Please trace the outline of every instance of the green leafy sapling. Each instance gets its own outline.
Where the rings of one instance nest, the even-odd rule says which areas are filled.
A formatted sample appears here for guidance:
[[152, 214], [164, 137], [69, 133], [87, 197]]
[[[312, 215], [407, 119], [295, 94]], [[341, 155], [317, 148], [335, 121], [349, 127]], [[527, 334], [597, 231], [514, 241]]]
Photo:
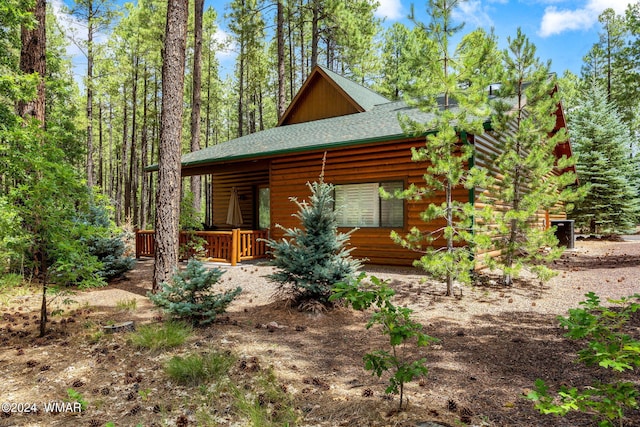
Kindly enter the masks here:
[[592, 413], [599, 419], [599, 426], [604, 427], [622, 426], [626, 410], [639, 408], [638, 399], [640, 395], [637, 385], [621, 378], [621, 374], [640, 367], [640, 341], [633, 338], [625, 332], [625, 327], [632, 314], [640, 309], [640, 294], [608, 301], [614, 308], [602, 306], [599, 298], [593, 291], [584, 295], [588, 298], [580, 304], [582, 308], [570, 309], [568, 317], [559, 317], [560, 324], [567, 330], [566, 336], [573, 339], [588, 340], [587, 346], [578, 352], [579, 360], [588, 366], [597, 366], [612, 371], [614, 379], [610, 382], [598, 382], [582, 389], [562, 386], [555, 397], [550, 394], [548, 386], [539, 378], [535, 383], [535, 389], [525, 396], [536, 403], [536, 408], [542, 413], [563, 416], [572, 411]]
[[163, 283], [161, 291], [156, 294], [149, 294], [149, 297], [154, 304], [164, 309], [175, 318], [186, 319], [197, 325], [207, 325], [214, 321], [217, 315], [224, 313], [227, 307], [241, 291], [240, 287], [220, 293], [213, 292], [213, 286], [218, 282], [224, 271], [218, 268], [209, 270], [199, 261], [195, 259], [190, 259], [184, 271], [178, 271], [174, 274], [170, 283]]
[[337, 283], [329, 300], [336, 300], [341, 299], [357, 310], [365, 310], [373, 306], [377, 309], [371, 316], [366, 326], [367, 330], [375, 325], [381, 326], [381, 333], [389, 337], [390, 350], [376, 350], [367, 354], [363, 357], [366, 370], [372, 371], [373, 375], [380, 377], [390, 371], [389, 385], [384, 391], [388, 394], [400, 394], [399, 409], [402, 409], [404, 397], [404, 387], [406, 383], [427, 375], [426, 358], [411, 360], [407, 354], [409, 342], [415, 340], [416, 347], [424, 347], [438, 340], [422, 332], [423, 325], [411, 319], [412, 310], [406, 307], [397, 307], [390, 301], [396, 292], [389, 285], [389, 281], [372, 276], [366, 281], [366, 273], [361, 273], [354, 281]]

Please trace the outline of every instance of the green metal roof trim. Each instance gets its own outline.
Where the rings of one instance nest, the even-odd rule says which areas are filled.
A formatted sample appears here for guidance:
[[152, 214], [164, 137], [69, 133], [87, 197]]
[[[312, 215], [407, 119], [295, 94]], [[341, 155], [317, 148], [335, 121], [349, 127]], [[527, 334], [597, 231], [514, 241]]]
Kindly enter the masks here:
[[323, 66], [318, 65], [319, 68], [350, 97], [366, 111], [370, 111], [376, 106], [382, 104], [386, 104], [390, 102], [390, 100], [368, 88], [361, 85], [345, 77], [334, 72]]
[[[327, 149], [373, 142], [401, 139], [408, 136], [401, 127], [398, 120], [399, 114], [420, 122], [428, 122], [433, 116], [410, 107], [403, 102], [388, 102], [384, 105], [379, 105], [366, 112], [273, 128], [234, 139], [194, 152], [186, 154], [182, 157], [182, 167], [186, 168], [201, 165], [249, 159], [255, 159], [318, 149]], [[149, 169], [157, 171], [157, 167]]]

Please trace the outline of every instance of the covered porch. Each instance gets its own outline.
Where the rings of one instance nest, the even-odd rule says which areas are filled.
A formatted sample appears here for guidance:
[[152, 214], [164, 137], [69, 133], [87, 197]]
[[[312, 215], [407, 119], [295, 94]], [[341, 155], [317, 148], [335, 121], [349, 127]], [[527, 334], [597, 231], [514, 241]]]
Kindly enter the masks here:
[[[203, 239], [204, 247], [204, 258], [209, 261], [230, 263], [232, 266], [243, 261], [267, 257], [267, 250], [266, 243], [262, 240], [268, 237], [268, 230], [242, 230], [237, 228], [232, 230], [181, 232], [179, 240], [181, 258], [186, 259], [195, 253], [187, 245], [194, 237]], [[155, 230], [138, 230], [135, 237], [136, 247], [136, 258], [151, 257], [155, 255]]]
[[[188, 245], [196, 239], [204, 247], [198, 254], [210, 262], [225, 262], [235, 265], [243, 261], [267, 257], [267, 246], [263, 239], [269, 238], [270, 220], [270, 161], [257, 161], [251, 160], [211, 165], [194, 165], [182, 168], [182, 177], [187, 178], [194, 175], [199, 175], [208, 178], [203, 180], [207, 188], [205, 200], [205, 231], [181, 231], [179, 236], [180, 258], [187, 259], [196, 253]], [[136, 258], [155, 256], [155, 230], [137, 230], [135, 238]]]

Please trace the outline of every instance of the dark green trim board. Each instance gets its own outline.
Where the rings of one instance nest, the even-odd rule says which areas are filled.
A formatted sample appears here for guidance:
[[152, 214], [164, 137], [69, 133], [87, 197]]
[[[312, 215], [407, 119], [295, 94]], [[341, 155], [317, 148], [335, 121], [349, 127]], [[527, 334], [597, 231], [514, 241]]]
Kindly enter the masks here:
[[[462, 131], [460, 135], [463, 140], [465, 144], [468, 144], [472, 146], [472, 152], [468, 165], [470, 171], [475, 165], [475, 136], [471, 134], [471, 141], [468, 140], [466, 131]], [[475, 187], [471, 187], [468, 192], [469, 202], [471, 205], [475, 207]], [[473, 214], [471, 217], [471, 234], [474, 235], [475, 233], [475, 217]], [[469, 257], [471, 261], [475, 261], [475, 256], [473, 251], [470, 251]]]

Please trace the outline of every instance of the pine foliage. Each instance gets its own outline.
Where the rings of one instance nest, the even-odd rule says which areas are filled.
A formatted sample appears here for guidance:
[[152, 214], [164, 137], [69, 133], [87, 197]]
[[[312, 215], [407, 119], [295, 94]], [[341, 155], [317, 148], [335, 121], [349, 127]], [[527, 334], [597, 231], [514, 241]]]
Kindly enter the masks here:
[[502, 270], [505, 284], [510, 285], [523, 267], [528, 266], [543, 280], [552, 277], [552, 272], [541, 263], [557, 258], [560, 254], [553, 229], [541, 225], [538, 218], [541, 211], [554, 209], [559, 202], [570, 200], [574, 192], [566, 186], [575, 182], [575, 174], [568, 172], [558, 175], [553, 171], [567, 168], [571, 164], [567, 158], [557, 160], [555, 153], [556, 146], [569, 138], [564, 129], [554, 133], [559, 96], [554, 92], [555, 80], [549, 76], [549, 64], [541, 63], [536, 56], [536, 48], [519, 29], [517, 36], [509, 41], [509, 48], [503, 52], [504, 69], [497, 95], [493, 102], [494, 111], [492, 128], [500, 145], [499, 153], [491, 160], [497, 176], [501, 176], [495, 182], [491, 196], [495, 209], [494, 248], [501, 251], [501, 257], [487, 260], [490, 266]]
[[81, 222], [90, 227], [91, 232], [84, 238], [89, 254], [96, 257], [101, 266], [98, 271], [98, 274], [107, 281], [121, 276], [125, 273], [133, 268], [135, 261], [131, 256], [125, 255], [125, 245], [121, 235], [109, 219], [109, 213], [105, 203], [99, 202], [89, 206], [88, 212], [81, 221]]
[[339, 282], [343, 282], [354, 276], [355, 272], [361, 267], [361, 263], [349, 256], [353, 248], [346, 248], [351, 232], [345, 233], [338, 232], [338, 227], [334, 209], [333, 186], [324, 182], [321, 178], [320, 182], [307, 183], [311, 193], [308, 202], [290, 198], [298, 206], [298, 211], [294, 216], [299, 219], [302, 228], [286, 228], [278, 225], [284, 232], [284, 238], [278, 241], [271, 239], [267, 240], [269, 252], [273, 257], [272, 264], [278, 268], [276, 272], [266, 277], [279, 285], [279, 292], [292, 296], [294, 301], [299, 303], [312, 300], [327, 304], [334, 285]]
[[455, 190], [461, 188], [472, 189], [477, 186], [482, 186], [487, 172], [468, 165], [472, 164], [473, 148], [467, 141], [467, 134], [483, 134], [483, 118], [489, 115], [486, 87], [495, 72], [496, 61], [494, 37], [479, 29], [465, 36], [453, 52], [449, 45], [454, 34], [463, 28], [452, 24], [452, 13], [459, 4], [459, 0], [430, 0], [429, 7], [431, 22], [427, 25], [418, 23], [427, 43], [424, 55], [417, 58], [428, 71], [428, 79], [413, 86], [409, 94], [415, 99], [418, 108], [431, 114], [433, 118], [426, 123], [419, 123], [401, 116], [401, 123], [405, 132], [416, 135], [427, 134], [425, 145], [412, 150], [412, 161], [426, 163], [423, 186], [411, 185], [407, 190], [394, 196], [410, 200], [433, 199], [445, 200], [441, 203], [431, 203], [421, 215], [422, 220], [430, 224], [445, 223], [442, 227], [429, 232], [414, 227], [409, 234], [403, 236], [394, 231], [391, 236], [396, 243], [423, 254], [414, 264], [434, 277], [445, 280], [447, 285], [446, 295], [452, 295], [454, 281], [469, 283], [474, 265], [474, 253], [489, 242], [481, 233], [474, 233], [474, 221], [484, 214], [475, 210], [473, 202], [454, 197]]
[[199, 261], [193, 258], [188, 261], [185, 271], [176, 271], [170, 283], [165, 282], [161, 283], [161, 290], [157, 293], [148, 295], [152, 302], [163, 309], [175, 318], [187, 320], [197, 325], [207, 325], [214, 321], [218, 315], [224, 313], [228, 306], [241, 291], [240, 287], [220, 293], [214, 293], [213, 288], [218, 282], [224, 271], [218, 268], [209, 270]]
[[577, 205], [573, 215], [578, 225], [592, 233], [612, 233], [629, 231], [634, 227], [640, 210], [640, 202], [633, 183], [637, 174], [637, 164], [630, 158], [627, 147], [630, 135], [620, 116], [613, 105], [607, 101], [607, 96], [603, 89], [596, 85], [584, 92], [582, 105], [572, 114], [571, 131], [574, 145], [579, 157], [577, 165], [581, 183], [587, 190], [587, 197]]

